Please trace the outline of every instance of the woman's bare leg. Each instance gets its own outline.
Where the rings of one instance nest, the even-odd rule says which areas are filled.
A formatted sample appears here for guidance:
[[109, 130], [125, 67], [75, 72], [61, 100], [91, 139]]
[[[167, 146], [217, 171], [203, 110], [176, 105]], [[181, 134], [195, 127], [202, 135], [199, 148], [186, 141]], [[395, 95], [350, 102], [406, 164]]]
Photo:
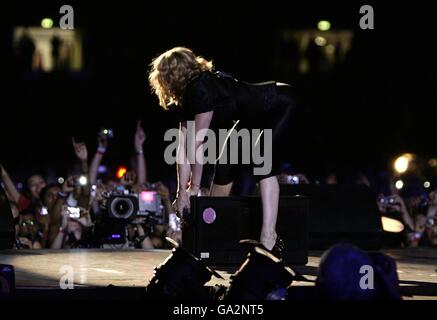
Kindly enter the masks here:
[[210, 194], [210, 196], [229, 196], [230, 192], [232, 188], [233, 183], [231, 182], [225, 185], [218, 185], [213, 183], [211, 187]]
[[261, 233], [260, 240], [263, 245], [270, 251], [273, 247], [277, 238], [276, 229], [276, 224], [278, 211], [279, 195], [279, 184], [276, 176], [272, 176], [261, 180], [260, 183], [260, 189], [262, 202], [263, 216], [263, 220]]

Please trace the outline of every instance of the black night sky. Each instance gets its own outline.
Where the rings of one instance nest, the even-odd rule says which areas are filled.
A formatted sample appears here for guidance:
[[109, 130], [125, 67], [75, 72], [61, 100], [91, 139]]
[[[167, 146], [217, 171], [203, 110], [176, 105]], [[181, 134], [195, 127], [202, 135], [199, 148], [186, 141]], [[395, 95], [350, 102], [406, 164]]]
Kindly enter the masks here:
[[[23, 73], [15, 58], [12, 37], [14, 26], [39, 26], [42, 17], [50, 17], [56, 21], [60, 16], [58, 9], [64, 3], [37, 1], [13, 1], [9, 5], [2, 1], [1, 56], [2, 93], [1, 97], [0, 160], [14, 176], [21, 178], [36, 170], [53, 170], [61, 176], [74, 164], [71, 137], [87, 142], [90, 158], [95, 150], [97, 132], [102, 126], [114, 128], [115, 134], [107, 159], [108, 164], [128, 164], [133, 150], [133, 136], [137, 119], [141, 119], [147, 135], [146, 150], [150, 180], [173, 176], [175, 170], [163, 163], [163, 134], [167, 128], [176, 126], [176, 119], [159, 108], [155, 97], [151, 95], [147, 80], [148, 63], [159, 53], [177, 45], [189, 46], [197, 53], [215, 61], [217, 69], [230, 72], [239, 78], [251, 82], [274, 80], [292, 83], [299, 93], [301, 116], [295, 125], [289, 147], [283, 152], [297, 168], [311, 176], [319, 174], [329, 165], [340, 167], [350, 166], [364, 170], [384, 168], [392, 155], [400, 152], [411, 151], [426, 155], [435, 155], [437, 144], [435, 132], [436, 84], [435, 19], [426, 1], [402, 5], [397, 1], [372, 4], [375, 12], [375, 30], [359, 29], [359, 6], [372, 3], [365, 1], [322, 2], [304, 1], [156, 1], [68, 1], [75, 11], [75, 28], [83, 31], [83, 68], [81, 72]], [[283, 30], [315, 29], [320, 19], [331, 20], [332, 30], [349, 29], [355, 34], [349, 56], [330, 73], [303, 75], [287, 71], [284, 67], [294, 57], [278, 36]]]

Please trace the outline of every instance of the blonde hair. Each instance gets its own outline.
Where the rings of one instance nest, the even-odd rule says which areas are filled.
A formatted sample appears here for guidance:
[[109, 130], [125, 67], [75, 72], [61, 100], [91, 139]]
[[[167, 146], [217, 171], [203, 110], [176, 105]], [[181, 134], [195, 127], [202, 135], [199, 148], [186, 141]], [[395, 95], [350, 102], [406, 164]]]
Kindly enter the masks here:
[[153, 92], [158, 96], [160, 106], [167, 110], [170, 104], [180, 105], [182, 102], [182, 97], [185, 89], [189, 81], [203, 71], [212, 71], [213, 67], [212, 61], [208, 61], [200, 56], [196, 56], [191, 49], [183, 47], [175, 47], [163, 53], [153, 60], [150, 65], [151, 68], [148, 79]]

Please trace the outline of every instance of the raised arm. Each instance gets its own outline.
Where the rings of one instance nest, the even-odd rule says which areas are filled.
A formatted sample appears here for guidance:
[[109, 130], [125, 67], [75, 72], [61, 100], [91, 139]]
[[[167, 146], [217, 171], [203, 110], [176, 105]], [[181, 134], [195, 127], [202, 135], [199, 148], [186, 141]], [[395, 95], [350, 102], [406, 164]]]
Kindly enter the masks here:
[[8, 200], [18, 203], [20, 195], [8, 173], [0, 163], [0, 171], [1, 177], [0, 181], [2, 181], [4, 185], [6, 193], [11, 199]]
[[102, 161], [104, 155], [107, 149], [108, 143], [108, 139], [99, 135], [97, 141], [98, 139], [98, 147], [96, 152], [94, 156], [90, 167], [89, 176], [90, 184], [92, 185], [96, 185], [97, 181], [98, 169]]
[[141, 121], [137, 121], [137, 127], [134, 140], [137, 164], [137, 181], [138, 185], [142, 186], [143, 184], [147, 182], [147, 175], [145, 159], [143, 149], [143, 145], [145, 141], [146, 137], [146, 136], [142, 127], [141, 126]]

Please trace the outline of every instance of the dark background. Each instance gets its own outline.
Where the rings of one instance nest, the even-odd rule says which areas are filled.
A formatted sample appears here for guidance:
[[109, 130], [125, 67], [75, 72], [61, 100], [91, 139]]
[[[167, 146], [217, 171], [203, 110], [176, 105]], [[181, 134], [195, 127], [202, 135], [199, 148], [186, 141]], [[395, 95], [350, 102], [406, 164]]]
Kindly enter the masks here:
[[[1, 2], [1, 61], [2, 93], [0, 99], [0, 160], [11, 173], [20, 179], [31, 172], [51, 169], [61, 176], [74, 164], [71, 135], [88, 143], [90, 158], [95, 151], [97, 131], [103, 126], [114, 128], [115, 134], [106, 161], [111, 165], [128, 164], [133, 150], [133, 137], [136, 119], [142, 119], [147, 136], [146, 151], [150, 180], [174, 176], [174, 168], [163, 163], [163, 132], [177, 124], [176, 119], [159, 108], [156, 98], [151, 95], [147, 80], [148, 65], [153, 57], [175, 45], [182, 45], [215, 62], [217, 69], [230, 72], [239, 78], [252, 82], [274, 80], [291, 83], [296, 86], [300, 99], [301, 118], [296, 122], [289, 146], [283, 150], [297, 170], [316, 177], [331, 167], [366, 170], [376, 170], [386, 167], [390, 158], [401, 152], [408, 151], [431, 156], [436, 149], [435, 121], [436, 95], [436, 48], [435, 20], [432, 6], [427, 1], [404, 4], [392, 2], [345, 1], [341, 2], [285, 1], [82, 1], [54, 2], [32, 1]], [[75, 11], [75, 27], [84, 31], [84, 70], [79, 73], [22, 73], [15, 61], [12, 40], [13, 26], [39, 25], [42, 17], [51, 17], [57, 25], [59, 7], [63, 4], [72, 5]], [[283, 65], [294, 59], [277, 37], [281, 30], [315, 28], [320, 18], [331, 21], [333, 29], [352, 29], [355, 33], [353, 46], [347, 59], [330, 74], [301, 75], [284, 71]], [[375, 30], [359, 30], [359, 7], [371, 3], [375, 12]]]

